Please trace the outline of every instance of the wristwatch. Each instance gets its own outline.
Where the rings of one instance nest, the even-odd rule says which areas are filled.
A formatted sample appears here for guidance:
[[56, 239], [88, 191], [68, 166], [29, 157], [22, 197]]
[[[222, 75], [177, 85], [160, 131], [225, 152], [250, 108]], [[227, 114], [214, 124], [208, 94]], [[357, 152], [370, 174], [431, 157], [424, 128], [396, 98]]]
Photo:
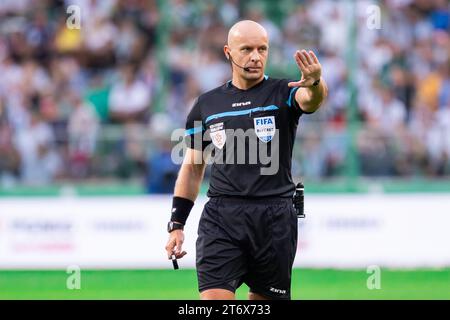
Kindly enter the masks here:
[[179, 229], [183, 230], [184, 229], [184, 225], [183, 224], [171, 221], [169, 221], [167, 225], [167, 230], [169, 233], [175, 230], [179, 230]]
[[314, 86], [320, 85], [319, 84], [321, 80], [320, 79], [320, 78], [314, 82], [313, 85]]

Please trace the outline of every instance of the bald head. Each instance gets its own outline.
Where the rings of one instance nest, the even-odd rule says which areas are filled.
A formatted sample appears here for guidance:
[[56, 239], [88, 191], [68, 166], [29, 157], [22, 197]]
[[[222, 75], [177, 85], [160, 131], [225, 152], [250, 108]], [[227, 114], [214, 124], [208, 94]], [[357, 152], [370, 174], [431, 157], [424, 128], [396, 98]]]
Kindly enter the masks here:
[[228, 46], [232, 47], [238, 45], [244, 41], [248, 38], [257, 38], [264, 39], [268, 44], [268, 36], [266, 31], [264, 27], [258, 23], [254, 21], [250, 20], [244, 20], [238, 22], [231, 27], [228, 34]]

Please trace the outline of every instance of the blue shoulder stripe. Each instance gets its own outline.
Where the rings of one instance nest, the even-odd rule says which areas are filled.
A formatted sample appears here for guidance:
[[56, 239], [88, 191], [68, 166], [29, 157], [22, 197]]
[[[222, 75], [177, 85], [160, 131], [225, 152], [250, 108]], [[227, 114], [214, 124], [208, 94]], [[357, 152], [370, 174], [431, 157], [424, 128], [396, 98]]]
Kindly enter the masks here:
[[224, 117], [235, 116], [245, 115], [249, 114], [253, 112], [262, 111], [276, 110], [280, 108], [274, 105], [268, 105], [270, 106], [262, 107], [258, 107], [250, 109], [241, 110], [237, 111], [231, 111], [214, 114], [208, 117], [205, 121], [205, 123], [207, 123], [212, 120]]
[[288, 100], [286, 102], [289, 107], [293, 106], [292, 105], [292, 97], [299, 88], [300, 87], [295, 87], [291, 89], [290, 92]]
[[199, 133], [203, 131], [203, 127], [196, 127], [189, 129], [185, 130], [185, 136], [187, 136]]

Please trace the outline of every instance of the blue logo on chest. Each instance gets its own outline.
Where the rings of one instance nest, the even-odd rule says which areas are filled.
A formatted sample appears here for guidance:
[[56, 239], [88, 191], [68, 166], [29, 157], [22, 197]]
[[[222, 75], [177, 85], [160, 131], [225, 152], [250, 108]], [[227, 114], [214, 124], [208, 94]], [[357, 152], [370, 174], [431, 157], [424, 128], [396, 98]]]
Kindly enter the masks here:
[[274, 124], [273, 119], [273, 117], [267, 117], [263, 118], [256, 118], [255, 120], [255, 124], [256, 126], [265, 125], [270, 125]]
[[275, 117], [273, 116], [266, 116], [268, 117], [264, 117], [254, 118], [254, 125], [255, 133], [260, 140], [261, 141], [266, 143], [272, 140], [273, 136], [274, 136], [276, 131], [274, 130], [276, 129], [275, 122]]

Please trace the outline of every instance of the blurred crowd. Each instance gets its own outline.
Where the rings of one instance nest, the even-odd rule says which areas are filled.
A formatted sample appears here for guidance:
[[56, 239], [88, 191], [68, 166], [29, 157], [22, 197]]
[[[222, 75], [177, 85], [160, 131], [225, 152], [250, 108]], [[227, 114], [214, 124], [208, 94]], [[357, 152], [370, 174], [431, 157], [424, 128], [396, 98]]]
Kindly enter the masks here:
[[39, 185], [51, 183], [58, 180], [118, 177], [130, 177], [134, 171], [141, 173], [146, 171], [147, 161], [141, 127], [148, 124], [152, 110], [152, 104], [156, 83], [156, 70], [154, 52], [156, 37], [155, 33], [159, 17], [155, 1], [99, 1], [92, 0], [54, 1], [8, 0], [0, 2], [0, 176], [2, 185], [26, 184]]
[[[0, 187], [18, 184], [44, 184], [66, 180], [75, 181], [146, 176], [149, 192], [170, 192], [178, 168], [170, 160], [171, 146], [170, 135], [173, 129], [182, 127], [196, 96], [231, 79], [230, 67], [224, 58], [222, 49], [230, 26], [242, 18], [255, 20], [266, 28], [270, 36], [269, 77], [299, 78], [293, 55], [295, 49], [313, 49], [321, 61], [330, 92], [328, 101], [316, 114], [304, 117], [300, 124], [294, 164], [294, 174], [316, 179], [346, 175], [349, 153], [353, 140], [358, 169], [362, 176], [429, 177], [450, 176], [450, 32], [449, 3], [445, 0], [424, 0], [346, 1], [318, 0], [251, 1], [231, 0], [202, 1], [172, 0], [165, 2], [153, 0], [1, 0], [0, 9]], [[75, 11], [66, 10], [74, 4], [81, 14], [80, 28], [67, 27], [77, 19]], [[351, 6], [355, 6], [356, 34], [352, 37], [350, 30], [353, 19]]]

